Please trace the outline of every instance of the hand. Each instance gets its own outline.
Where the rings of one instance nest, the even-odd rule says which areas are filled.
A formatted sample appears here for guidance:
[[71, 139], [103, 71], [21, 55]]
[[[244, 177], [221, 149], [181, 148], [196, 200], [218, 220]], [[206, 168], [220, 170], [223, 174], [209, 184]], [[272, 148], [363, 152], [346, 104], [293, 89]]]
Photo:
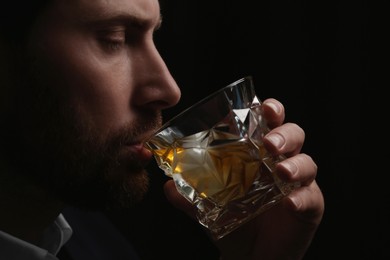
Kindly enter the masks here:
[[[274, 154], [283, 154], [289, 157], [276, 166], [276, 172], [281, 179], [290, 182], [298, 182], [302, 185], [292, 192], [279, 203], [246, 224], [216, 242], [221, 254], [221, 260], [274, 259], [302, 259], [310, 244], [323, 216], [324, 208], [324, 201], [322, 193], [315, 180], [317, 172], [317, 166], [310, 156], [300, 153], [305, 137], [305, 133], [298, 125], [291, 123], [282, 124], [285, 116], [283, 104], [274, 99], [268, 99], [263, 102], [263, 111], [269, 127], [272, 129], [265, 137], [264, 143], [269, 151]], [[168, 181], [165, 186], [166, 195], [172, 204], [194, 217], [194, 209], [176, 190], [172, 181]]]

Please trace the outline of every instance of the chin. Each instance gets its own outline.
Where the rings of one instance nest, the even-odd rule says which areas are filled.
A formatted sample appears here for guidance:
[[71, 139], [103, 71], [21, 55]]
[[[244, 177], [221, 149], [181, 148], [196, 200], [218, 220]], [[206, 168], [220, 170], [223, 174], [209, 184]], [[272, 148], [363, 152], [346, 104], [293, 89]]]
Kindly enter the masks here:
[[116, 174], [116, 177], [103, 181], [95, 181], [87, 185], [83, 185], [69, 189], [66, 193], [61, 195], [62, 199], [67, 205], [89, 210], [101, 210], [124, 209], [130, 208], [141, 202], [147, 193], [149, 188], [149, 178], [148, 173], [144, 170], [140, 170], [140, 171], [128, 173], [126, 175]]

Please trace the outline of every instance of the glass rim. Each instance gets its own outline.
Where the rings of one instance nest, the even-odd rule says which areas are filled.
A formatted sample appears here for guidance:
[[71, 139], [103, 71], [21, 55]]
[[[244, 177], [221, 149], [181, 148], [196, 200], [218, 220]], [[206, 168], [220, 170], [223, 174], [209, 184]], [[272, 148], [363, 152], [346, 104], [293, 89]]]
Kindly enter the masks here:
[[[149, 136], [153, 136], [169, 126], [172, 122], [184, 115], [188, 111], [194, 108], [199, 106], [220, 93], [225, 91], [225, 90], [234, 86], [236, 86], [245, 81], [252, 81], [253, 77], [250, 75], [241, 78], [211, 93], [205, 97], [196, 102], [183, 110], [176, 115], [171, 118], [162, 125], [155, 131]], [[151, 138], [147, 138], [147, 140], [149, 139]]]

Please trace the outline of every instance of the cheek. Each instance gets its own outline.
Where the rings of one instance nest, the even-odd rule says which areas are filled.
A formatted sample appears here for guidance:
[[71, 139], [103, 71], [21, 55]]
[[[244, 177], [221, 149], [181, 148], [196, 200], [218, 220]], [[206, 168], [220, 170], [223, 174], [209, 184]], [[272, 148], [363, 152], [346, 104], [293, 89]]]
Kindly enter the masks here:
[[47, 64], [49, 69], [50, 85], [58, 89], [62, 96], [66, 97], [72, 106], [74, 106], [79, 113], [78, 117], [104, 132], [112, 128], [117, 128], [124, 123], [129, 120], [129, 103], [131, 92], [130, 63], [129, 59], [122, 58], [107, 60], [97, 55], [93, 48], [86, 46], [82, 48], [70, 48], [62, 49], [61, 54], [56, 56]]

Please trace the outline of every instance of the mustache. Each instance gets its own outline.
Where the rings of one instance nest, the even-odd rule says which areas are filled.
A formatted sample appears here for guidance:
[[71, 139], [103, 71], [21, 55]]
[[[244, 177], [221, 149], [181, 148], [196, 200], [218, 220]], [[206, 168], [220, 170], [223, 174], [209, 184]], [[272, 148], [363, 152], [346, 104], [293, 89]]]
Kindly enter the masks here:
[[127, 145], [141, 143], [160, 127], [161, 127], [163, 121], [161, 111], [152, 112], [144, 113], [140, 116], [139, 115], [135, 121], [129, 122], [124, 126], [111, 135], [112, 145], [115, 147], [120, 147], [124, 145]]

